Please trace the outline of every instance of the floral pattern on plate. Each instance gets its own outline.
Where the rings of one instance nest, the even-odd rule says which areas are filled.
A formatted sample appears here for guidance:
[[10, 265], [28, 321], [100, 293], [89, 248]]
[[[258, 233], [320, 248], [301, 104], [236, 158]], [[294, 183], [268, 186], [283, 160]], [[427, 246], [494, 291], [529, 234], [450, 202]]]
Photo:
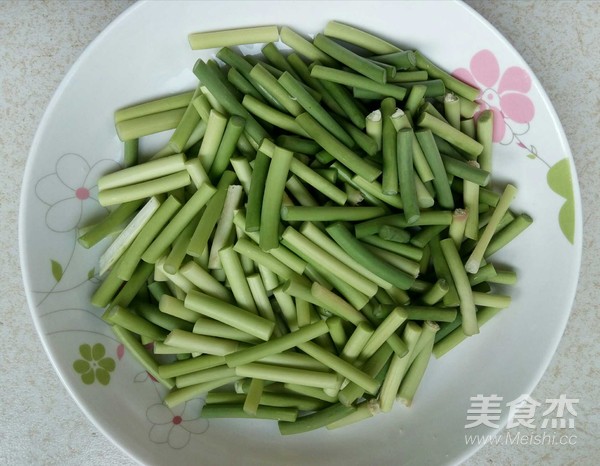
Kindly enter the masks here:
[[483, 49], [472, 56], [468, 68], [457, 68], [452, 75], [481, 90], [478, 101], [481, 109], [475, 114], [475, 120], [483, 110], [490, 109], [494, 114], [493, 142], [505, 145], [514, 144], [527, 152], [526, 156], [533, 160], [538, 160], [548, 168], [547, 183], [551, 190], [566, 200], [559, 210], [558, 221], [561, 230], [566, 239], [573, 245], [575, 234], [575, 205], [569, 161], [565, 158], [552, 165], [541, 156], [535, 146], [525, 142], [525, 137], [535, 116], [535, 106], [528, 94], [532, 87], [532, 80], [527, 71], [519, 66], [509, 66], [502, 73], [497, 57], [491, 50]]
[[108, 385], [110, 381], [110, 373], [114, 371], [116, 366], [114, 359], [106, 356], [106, 351], [104, 345], [100, 343], [97, 343], [92, 346], [88, 344], [82, 344], [79, 348], [81, 359], [74, 360], [73, 367], [76, 372], [81, 375], [81, 379], [84, 384], [90, 385], [97, 381], [102, 385]]
[[[113, 160], [103, 159], [95, 163], [88, 162], [85, 157], [74, 153], [67, 153], [58, 157], [52, 172], [41, 177], [35, 184], [35, 196], [46, 206], [45, 225], [53, 233], [68, 237], [71, 245], [67, 260], [51, 259], [48, 269], [54, 283], [50, 289], [37, 291], [42, 297], [37, 305], [50, 308], [47, 299], [55, 293], [79, 293], [79, 288], [88, 284], [92, 290], [101, 280], [92, 266], [84, 277], [68, 272], [80, 266], [79, 257], [90, 253], [77, 242], [78, 230], [91, 218], [98, 219], [108, 214], [108, 210], [99, 204], [97, 182], [101, 175], [119, 169], [120, 165]], [[132, 384], [152, 383], [154, 395], [148, 398], [149, 405], [146, 412], [148, 423], [148, 437], [151, 442], [182, 450], [188, 444], [192, 436], [202, 434], [208, 430], [209, 422], [200, 416], [203, 399], [193, 400], [177, 407], [169, 408], [161, 402], [166, 391], [147, 371], [136, 372], [130, 380]], [[71, 368], [78, 376], [82, 384], [88, 386], [109, 386], [112, 377], [117, 377], [116, 368], [126, 356], [125, 347], [112, 336], [108, 325], [103, 323], [106, 334], [84, 328], [68, 328], [47, 332], [47, 336], [74, 332], [83, 336], [105, 337], [111, 346], [116, 342], [115, 358], [108, 356], [104, 343], [84, 343], [75, 346], [77, 353]], [[55, 318], [60, 314], [68, 313], [74, 317], [86, 314], [94, 318], [86, 320], [93, 322], [101, 319], [101, 310], [74, 307], [70, 309], [51, 309], [41, 315], [46, 318]], [[146, 348], [151, 351], [151, 345]]]

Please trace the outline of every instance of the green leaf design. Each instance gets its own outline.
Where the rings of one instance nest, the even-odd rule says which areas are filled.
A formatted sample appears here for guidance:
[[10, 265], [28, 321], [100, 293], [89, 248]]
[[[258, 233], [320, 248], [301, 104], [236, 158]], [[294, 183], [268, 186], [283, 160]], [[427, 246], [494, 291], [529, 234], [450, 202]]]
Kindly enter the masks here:
[[90, 370], [90, 366], [89, 362], [84, 360], [78, 359], [73, 363], [73, 367], [76, 372], [80, 374], [83, 374]]
[[89, 270], [87, 276], [88, 280], [90, 280], [94, 278], [95, 274], [95, 269], [93, 268]]
[[115, 361], [111, 358], [104, 358], [98, 362], [98, 365], [107, 371], [110, 372], [114, 371], [116, 366]]
[[110, 375], [108, 371], [102, 368], [97, 368], [95, 374], [96, 378], [101, 385], [108, 385], [110, 381]]
[[63, 269], [60, 263], [54, 260], [51, 260], [51, 271], [53, 276], [56, 281], [57, 282], [58, 282], [62, 279], [63, 273]]
[[94, 383], [95, 377], [94, 372], [91, 368], [88, 372], [81, 375], [82, 382], [87, 385], [90, 385]]
[[83, 344], [79, 346], [79, 351], [82, 357], [87, 361], [92, 361], [92, 349], [90, 345], [88, 344]]
[[103, 358], [105, 354], [105, 350], [104, 345], [100, 343], [96, 343], [92, 348], [92, 357], [94, 361], [98, 361], [102, 359]]
[[101, 343], [96, 343], [92, 345], [88, 344], [81, 344], [79, 347], [79, 353], [83, 359], [79, 359], [75, 360], [72, 366], [75, 372], [79, 374], [83, 383], [87, 385], [92, 385], [96, 380], [99, 384], [107, 386], [110, 382], [110, 373], [116, 369], [116, 364], [113, 358], [109, 357], [105, 357], [106, 353], [105, 346]]
[[538, 157], [534, 154], [530, 153], [526, 156], [530, 159], [535, 159]]
[[549, 170], [547, 176], [547, 182], [550, 188], [558, 195], [566, 200], [560, 209], [558, 218], [560, 227], [566, 239], [572, 244], [574, 243], [575, 225], [575, 204], [569, 160], [565, 158], [553, 165]]

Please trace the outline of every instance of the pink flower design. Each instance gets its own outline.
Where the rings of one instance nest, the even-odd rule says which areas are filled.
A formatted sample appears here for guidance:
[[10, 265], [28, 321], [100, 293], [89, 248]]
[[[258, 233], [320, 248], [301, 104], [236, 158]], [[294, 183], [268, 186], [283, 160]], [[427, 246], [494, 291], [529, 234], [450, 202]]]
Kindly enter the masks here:
[[490, 50], [481, 50], [472, 57], [469, 69], [461, 68], [454, 71], [453, 75], [459, 79], [481, 90], [479, 101], [481, 106], [481, 110], [490, 109], [494, 114], [494, 133], [493, 138], [494, 142], [510, 143], [516, 135], [524, 134], [529, 128], [529, 124], [534, 117], [535, 113], [534, 105], [530, 98], [526, 95], [531, 88], [531, 79], [528, 73], [522, 68], [515, 66], [508, 67], [502, 74], [497, 58]]
[[46, 216], [46, 224], [52, 230], [58, 232], [65, 232], [70, 231], [79, 226], [84, 213], [96, 209], [99, 205], [97, 198], [97, 191], [96, 182], [101, 175], [120, 168], [116, 162], [109, 160], [102, 160], [91, 166], [83, 157], [77, 154], [69, 153], [61, 156], [56, 163], [55, 172], [43, 177], [36, 183], [35, 190], [37, 197], [44, 203], [49, 206]]

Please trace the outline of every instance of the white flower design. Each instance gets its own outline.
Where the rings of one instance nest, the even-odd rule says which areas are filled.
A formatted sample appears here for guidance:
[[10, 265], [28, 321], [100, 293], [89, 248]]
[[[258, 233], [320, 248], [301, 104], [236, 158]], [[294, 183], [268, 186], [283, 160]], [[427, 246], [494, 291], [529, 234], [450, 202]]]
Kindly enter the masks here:
[[99, 177], [106, 173], [117, 170], [119, 166], [115, 161], [103, 159], [91, 166], [84, 158], [77, 154], [69, 153], [61, 156], [56, 163], [55, 172], [45, 176], [36, 182], [35, 191], [38, 198], [49, 207], [46, 216], [46, 224], [52, 230], [58, 232], [65, 232], [70, 231], [79, 226], [84, 213], [99, 206], [97, 198], [98, 194], [96, 184]]
[[171, 409], [161, 403], [154, 404], [148, 408], [146, 414], [148, 419], [153, 425], [149, 432], [149, 437], [152, 442], [160, 444], [168, 443], [171, 448], [178, 449], [184, 448], [189, 442], [192, 434], [201, 434], [207, 431], [209, 425], [207, 420], [200, 417], [201, 408], [203, 403], [201, 399], [189, 400], [184, 405], [179, 405]]

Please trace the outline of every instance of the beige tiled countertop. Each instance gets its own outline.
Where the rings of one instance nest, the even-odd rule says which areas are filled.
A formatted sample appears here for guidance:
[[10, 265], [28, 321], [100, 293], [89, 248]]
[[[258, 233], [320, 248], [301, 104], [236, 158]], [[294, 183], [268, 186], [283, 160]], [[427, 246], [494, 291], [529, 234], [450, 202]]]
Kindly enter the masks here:
[[[41, 117], [53, 93], [65, 74], [83, 50], [113, 19], [133, 2], [129, 0], [43, 0], [0, 0], [0, 180], [0, 243], [2, 262], [0, 279], [0, 465], [126, 465], [135, 463], [99, 432], [77, 407], [53, 370], [36, 333], [27, 306], [21, 280], [17, 239], [20, 185], [30, 145]], [[600, 194], [600, 46], [600, 1], [502, 1], [468, 0], [469, 4], [504, 34], [530, 65], [549, 95], [562, 122], [575, 159], [582, 193], [584, 230], [584, 250], [578, 293], [567, 329], [549, 368], [532, 395], [534, 399], [556, 398], [563, 393], [580, 400], [574, 433], [577, 437], [575, 445], [486, 445], [464, 464], [471, 465], [493, 464], [502, 465], [591, 465], [598, 464], [600, 421], [600, 240], [600, 210], [596, 207]]]

